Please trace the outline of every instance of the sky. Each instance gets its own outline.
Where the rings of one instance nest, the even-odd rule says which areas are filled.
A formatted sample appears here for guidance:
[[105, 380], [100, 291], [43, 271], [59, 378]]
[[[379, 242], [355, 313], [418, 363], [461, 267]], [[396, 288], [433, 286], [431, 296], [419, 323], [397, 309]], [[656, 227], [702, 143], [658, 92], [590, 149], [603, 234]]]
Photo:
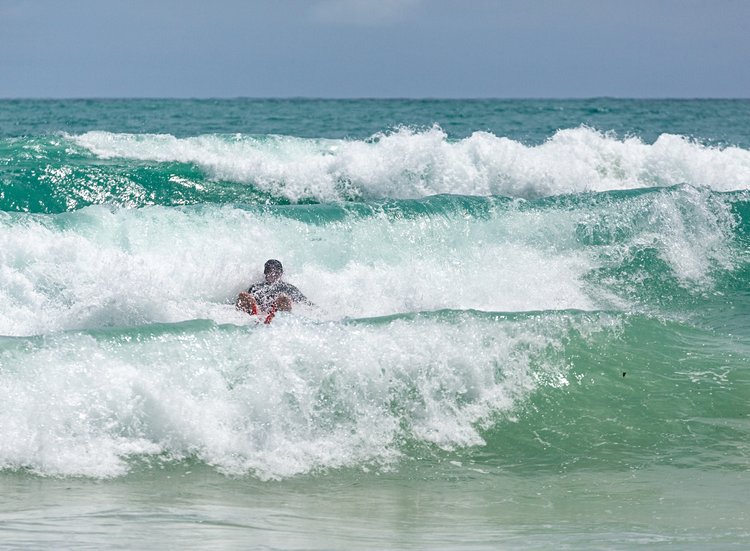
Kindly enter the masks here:
[[64, 0], [0, 0], [0, 98], [206, 97], [441, 98], [536, 98], [635, 97], [639, 98], [750, 97], [750, 0]]

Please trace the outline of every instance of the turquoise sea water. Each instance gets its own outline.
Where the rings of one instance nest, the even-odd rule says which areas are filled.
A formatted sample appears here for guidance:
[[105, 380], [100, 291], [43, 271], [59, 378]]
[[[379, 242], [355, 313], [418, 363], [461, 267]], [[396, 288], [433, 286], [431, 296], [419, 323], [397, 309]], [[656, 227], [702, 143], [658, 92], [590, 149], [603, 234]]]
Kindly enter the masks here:
[[[542, 100], [423, 101], [401, 100], [235, 100], [0, 101], [0, 546], [50, 548], [466, 549], [745, 548], [750, 540], [750, 101]], [[266, 258], [283, 260], [287, 277], [315, 303], [264, 325], [233, 309], [234, 297], [260, 276]]]

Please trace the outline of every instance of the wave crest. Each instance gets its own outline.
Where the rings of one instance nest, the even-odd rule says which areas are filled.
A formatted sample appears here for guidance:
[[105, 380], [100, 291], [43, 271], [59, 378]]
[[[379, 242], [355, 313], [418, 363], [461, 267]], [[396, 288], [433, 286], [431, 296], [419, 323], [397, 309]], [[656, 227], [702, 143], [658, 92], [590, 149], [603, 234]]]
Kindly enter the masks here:
[[199, 167], [211, 179], [252, 185], [267, 193], [293, 201], [312, 200], [324, 202], [350, 199], [415, 198], [444, 193], [485, 196], [490, 195], [529, 198], [575, 193], [671, 186], [685, 184], [720, 191], [742, 190], [750, 187], [750, 151], [736, 147], [709, 147], [674, 134], [663, 134], [651, 145], [636, 137], [619, 138], [587, 127], [560, 130], [540, 145], [528, 146], [518, 141], [485, 132], [476, 132], [463, 140], [451, 141], [442, 129], [437, 126], [421, 131], [404, 127], [389, 133], [377, 134], [366, 140], [305, 139], [286, 136], [209, 135], [181, 138], [165, 134], [120, 134], [96, 131], [69, 138], [101, 158], [124, 158], [148, 161], [190, 163]]

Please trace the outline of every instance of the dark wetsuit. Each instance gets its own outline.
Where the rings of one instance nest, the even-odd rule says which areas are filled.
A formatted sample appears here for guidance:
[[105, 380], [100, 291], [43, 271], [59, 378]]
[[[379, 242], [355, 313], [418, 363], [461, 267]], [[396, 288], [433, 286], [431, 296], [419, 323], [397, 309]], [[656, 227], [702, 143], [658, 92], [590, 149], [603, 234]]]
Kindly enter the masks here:
[[264, 311], [270, 311], [276, 299], [281, 295], [286, 295], [294, 302], [302, 302], [307, 304], [311, 304], [309, 300], [294, 286], [288, 283], [281, 281], [277, 281], [273, 283], [262, 282], [253, 285], [247, 290], [255, 299], [260, 309]]

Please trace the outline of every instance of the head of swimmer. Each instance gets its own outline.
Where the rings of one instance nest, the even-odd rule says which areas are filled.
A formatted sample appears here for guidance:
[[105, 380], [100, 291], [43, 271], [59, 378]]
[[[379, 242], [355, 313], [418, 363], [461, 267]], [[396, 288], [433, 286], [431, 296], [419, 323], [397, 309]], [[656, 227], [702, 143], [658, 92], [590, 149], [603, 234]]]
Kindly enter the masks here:
[[265, 281], [270, 284], [275, 282], [279, 280], [283, 274], [283, 270], [281, 262], [277, 260], [273, 259], [269, 259], [264, 266], [264, 271]]

